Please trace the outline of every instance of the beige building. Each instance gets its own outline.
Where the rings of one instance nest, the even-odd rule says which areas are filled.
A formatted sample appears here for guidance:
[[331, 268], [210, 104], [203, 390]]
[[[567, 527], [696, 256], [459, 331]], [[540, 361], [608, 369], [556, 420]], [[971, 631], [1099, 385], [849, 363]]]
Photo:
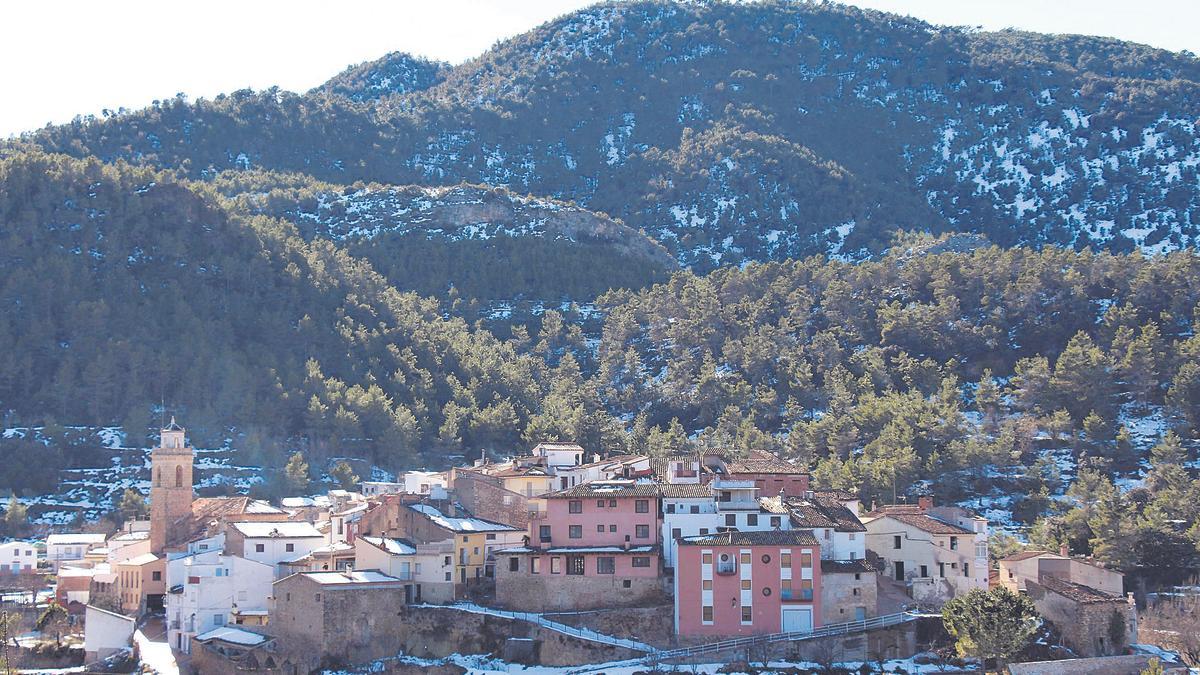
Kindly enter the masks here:
[[396, 611], [405, 605], [405, 583], [374, 569], [340, 572], [310, 572], [294, 574], [273, 583], [270, 629], [284, 658], [296, 667], [296, 672], [310, 672], [325, 663], [360, 663], [396, 654], [395, 641], [387, 638], [403, 632], [403, 612]]
[[150, 553], [113, 563], [112, 568], [117, 577], [117, 596], [120, 610], [127, 614], [140, 614], [149, 608], [158, 609], [163, 608], [163, 598], [166, 591], [165, 580], [166, 559]]
[[821, 583], [820, 587], [821, 599], [821, 625], [833, 624], [878, 617], [877, 572], [873, 564], [866, 560], [841, 561], [829, 560], [821, 560]]
[[919, 601], [937, 605], [973, 589], [988, 589], [987, 520], [966, 510], [955, 507], [934, 507], [930, 499], [923, 497], [918, 505], [899, 505], [887, 506], [868, 513], [861, 518], [867, 530], [866, 547], [878, 557], [883, 567], [881, 572], [890, 578], [905, 585], [911, 597]]
[[454, 601], [454, 545], [449, 540], [431, 544], [418, 544], [402, 539], [364, 536], [356, 539], [354, 545], [355, 562], [358, 568], [378, 570], [406, 583], [405, 597], [407, 603], [446, 603]]
[[1085, 558], [1073, 558], [1066, 555], [1064, 550], [1057, 553], [1034, 550], [1014, 554], [999, 561], [999, 583], [1014, 592], [1026, 591], [1029, 579], [1035, 581], [1045, 576], [1052, 576], [1062, 580], [1091, 588], [1111, 596], [1124, 597], [1123, 575], [1119, 572], [1108, 569], [1096, 562]]
[[1137, 641], [1137, 619], [1132, 597], [1114, 596], [1087, 586], [1046, 575], [1036, 580], [1026, 579], [1026, 589], [1039, 614], [1057, 628], [1064, 644], [1078, 655], [1086, 657], [1119, 655], [1125, 653], [1129, 645]]

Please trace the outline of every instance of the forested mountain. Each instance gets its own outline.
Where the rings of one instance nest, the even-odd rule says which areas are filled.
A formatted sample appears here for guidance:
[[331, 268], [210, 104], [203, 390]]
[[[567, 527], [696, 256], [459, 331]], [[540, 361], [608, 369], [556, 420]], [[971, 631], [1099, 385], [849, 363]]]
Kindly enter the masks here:
[[1200, 138], [1196, 130], [1200, 60], [1111, 39], [943, 28], [896, 16], [832, 4], [635, 2], [598, 5], [538, 27], [452, 69], [395, 55], [353, 68], [310, 94], [244, 91], [206, 101], [168, 100], [146, 110], [40, 130], [25, 140], [55, 151], [151, 164], [203, 179], [229, 169], [261, 168], [305, 173], [338, 185], [360, 181], [422, 185], [487, 184], [575, 202], [650, 233], [686, 265], [700, 271], [741, 261], [882, 249], [895, 229], [982, 232], [999, 245], [1046, 244], [1160, 251], [1192, 246], [1197, 235]]
[[368, 184], [341, 186], [322, 183], [303, 175], [227, 171], [212, 181], [213, 186], [232, 199], [232, 208], [244, 213], [269, 215], [294, 223], [305, 240], [324, 238], [338, 243], [353, 255], [366, 258], [397, 288], [459, 299], [482, 308], [496, 302], [512, 304], [516, 299], [569, 303], [574, 299], [591, 299], [611, 288], [639, 288], [664, 279], [678, 265], [662, 246], [645, 235], [603, 215], [554, 200], [517, 195], [503, 188], [463, 184], [449, 187], [391, 186]]

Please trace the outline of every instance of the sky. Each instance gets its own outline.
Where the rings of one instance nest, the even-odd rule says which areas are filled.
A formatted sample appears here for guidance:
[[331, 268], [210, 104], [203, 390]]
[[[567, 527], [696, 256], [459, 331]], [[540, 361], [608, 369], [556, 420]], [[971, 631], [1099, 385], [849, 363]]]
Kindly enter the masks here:
[[[104, 109], [139, 108], [182, 91], [194, 99], [250, 87], [306, 91], [351, 65], [400, 50], [456, 64], [482, 53], [496, 42], [590, 4], [588, 0], [341, 0], [335, 3], [312, 0], [207, 0], [199, 4], [158, 0], [121, 0], [105, 3], [82, 0], [18, 0], [0, 5], [0, 25], [6, 26], [0, 48], [0, 137], [71, 120], [76, 114], [98, 114]], [[913, 16], [936, 24], [979, 26], [987, 30], [1011, 27], [1042, 32], [1107, 35], [1173, 50], [1200, 51], [1200, 0], [860, 0], [851, 4]]]

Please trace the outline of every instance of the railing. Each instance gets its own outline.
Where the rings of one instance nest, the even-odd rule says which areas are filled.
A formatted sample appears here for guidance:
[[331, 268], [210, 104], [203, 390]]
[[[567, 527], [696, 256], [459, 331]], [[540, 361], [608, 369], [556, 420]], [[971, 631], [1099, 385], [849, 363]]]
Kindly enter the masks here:
[[813, 591], [810, 589], [785, 589], [781, 591], [781, 599], [784, 601], [790, 601], [794, 600], [803, 601], [811, 601], [813, 598]]
[[654, 647], [632, 640], [607, 635], [585, 628], [578, 627], [551, 620], [538, 613], [502, 610], [465, 603], [457, 603], [450, 605], [416, 604], [409, 606], [431, 608], [450, 609], [472, 613], [490, 615], [533, 623], [556, 632], [586, 640], [626, 648], [637, 652], [654, 653]]
[[809, 631], [803, 631], [743, 637], [671, 650], [653, 651], [642, 657], [621, 662], [609, 663], [600, 668], [585, 666], [568, 672], [583, 673], [614, 668], [620, 666], [631, 666], [653, 661], [657, 663], [666, 661], [722, 652], [729, 650], [752, 648], [782, 642], [792, 642], [871, 631], [898, 625], [912, 621], [925, 616], [917, 612], [902, 612], [872, 618], [822, 626]]

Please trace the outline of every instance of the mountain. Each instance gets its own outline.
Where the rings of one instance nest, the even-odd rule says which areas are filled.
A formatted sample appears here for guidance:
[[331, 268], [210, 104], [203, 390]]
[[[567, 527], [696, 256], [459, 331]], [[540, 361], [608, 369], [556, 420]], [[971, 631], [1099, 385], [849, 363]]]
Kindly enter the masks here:
[[164, 402], [210, 433], [216, 446], [230, 424], [254, 436], [261, 451], [289, 438], [307, 437], [314, 451], [331, 446], [363, 456], [417, 462], [424, 452], [440, 459], [465, 443], [514, 444], [543, 394], [544, 361], [444, 313], [438, 302], [393, 289], [367, 262], [351, 256], [326, 239], [303, 240], [292, 225], [266, 216], [246, 216], [228, 208], [209, 186], [192, 186], [150, 169], [31, 152], [0, 159], [0, 397], [0, 417], [10, 426], [125, 422], [132, 428], [146, 428], [151, 408]]
[[319, 87], [313, 89], [310, 93], [322, 92], [351, 99], [359, 102], [392, 95], [409, 93], [426, 89], [441, 81], [448, 64], [436, 62], [395, 51], [377, 60], [352, 66]]
[[1200, 142], [1196, 127], [1200, 60], [1112, 39], [963, 30], [835, 4], [634, 2], [597, 5], [538, 27], [456, 67], [416, 67], [404, 56], [360, 66], [309, 95], [244, 91], [210, 100], [169, 100], [146, 110], [40, 130], [19, 141], [59, 152], [150, 164], [204, 180], [226, 170], [264, 169], [305, 173], [337, 185], [359, 181], [421, 185], [487, 184], [575, 203], [610, 215], [660, 241], [681, 264], [700, 271], [751, 260], [781, 259], [817, 253], [855, 257], [884, 248], [897, 229], [977, 232], [1002, 245], [1055, 245], [1158, 252], [1193, 246], [1197, 237]]
[[353, 255], [367, 259], [393, 286], [425, 295], [445, 295], [452, 287], [458, 296], [488, 303], [520, 300], [565, 301], [594, 298], [610, 288], [642, 288], [665, 278], [668, 272], [678, 267], [665, 248], [645, 235], [602, 214], [550, 199], [519, 195], [502, 188], [463, 184], [445, 187], [387, 186], [378, 184], [330, 185], [299, 174], [285, 175], [258, 172], [224, 172], [212, 184], [232, 200], [232, 208], [244, 213], [268, 215], [294, 223], [305, 240], [322, 238], [333, 241]]

